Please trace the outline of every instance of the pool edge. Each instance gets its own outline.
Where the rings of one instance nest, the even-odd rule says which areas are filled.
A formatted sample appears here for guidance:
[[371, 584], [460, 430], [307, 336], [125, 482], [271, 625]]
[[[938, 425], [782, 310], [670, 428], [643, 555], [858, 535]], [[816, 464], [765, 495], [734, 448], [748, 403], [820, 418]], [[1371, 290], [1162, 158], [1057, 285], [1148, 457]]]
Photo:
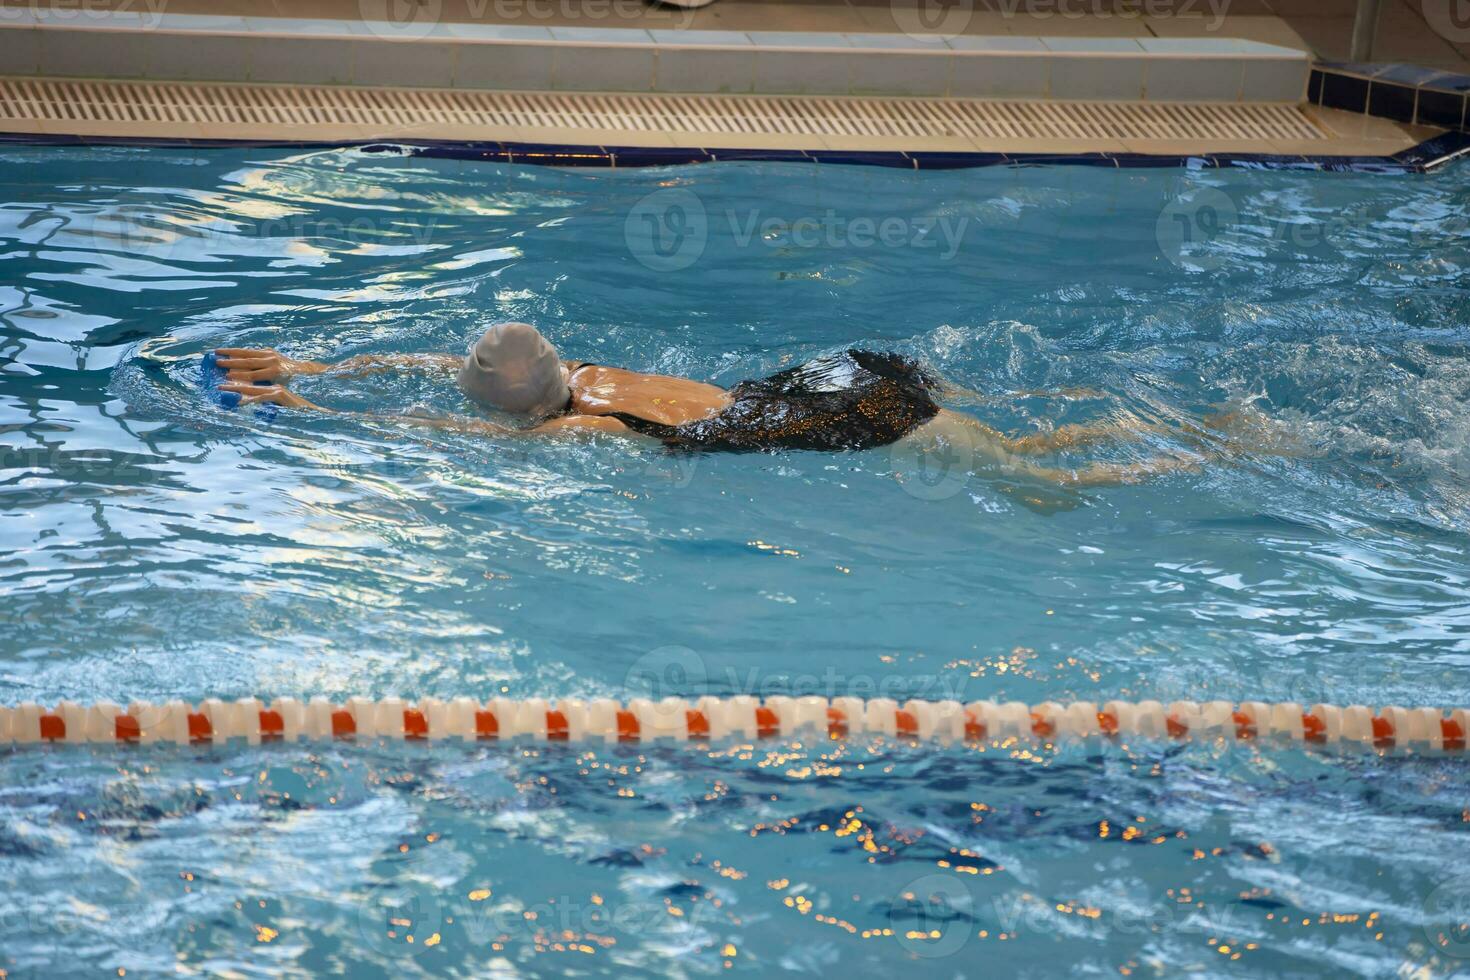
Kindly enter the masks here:
[[1427, 139], [1396, 153], [1379, 156], [1332, 154], [1280, 154], [1247, 152], [1151, 153], [1106, 151], [1055, 153], [809, 149], [738, 149], [687, 147], [633, 147], [519, 142], [406, 139], [312, 140], [289, 139], [209, 139], [178, 137], [114, 136], [0, 132], [0, 144], [9, 145], [222, 149], [237, 148], [359, 148], [367, 152], [403, 150], [414, 156], [504, 163], [568, 167], [638, 168], [724, 162], [779, 162], [871, 166], [916, 170], [976, 169], [993, 166], [1093, 166], [1123, 168], [1253, 169], [1369, 173], [1427, 173], [1470, 153], [1470, 133], [1451, 131]]

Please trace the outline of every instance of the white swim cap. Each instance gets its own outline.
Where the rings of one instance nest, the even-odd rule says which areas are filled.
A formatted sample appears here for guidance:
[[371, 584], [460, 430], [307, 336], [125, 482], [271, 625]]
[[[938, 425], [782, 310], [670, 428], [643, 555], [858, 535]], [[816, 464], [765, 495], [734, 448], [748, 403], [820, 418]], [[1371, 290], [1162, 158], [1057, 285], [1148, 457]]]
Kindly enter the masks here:
[[487, 406], [516, 413], [544, 416], [561, 411], [570, 399], [557, 351], [532, 325], [520, 322], [507, 322], [493, 325], [472, 346], [458, 374], [458, 384], [469, 398]]

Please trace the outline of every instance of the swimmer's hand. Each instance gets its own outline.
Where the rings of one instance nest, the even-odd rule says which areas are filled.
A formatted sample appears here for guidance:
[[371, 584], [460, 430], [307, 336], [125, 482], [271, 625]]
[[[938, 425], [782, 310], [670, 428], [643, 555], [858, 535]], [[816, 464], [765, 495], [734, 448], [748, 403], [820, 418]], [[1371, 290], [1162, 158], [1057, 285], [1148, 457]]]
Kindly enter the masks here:
[[226, 383], [219, 386], [219, 390], [237, 393], [240, 397], [240, 405], [270, 403], [289, 408], [328, 411], [279, 385], [263, 385], [248, 383]]
[[280, 381], [295, 375], [318, 374], [325, 372], [331, 366], [322, 362], [294, 359], [272, 349], [252, 349], [224, 348], [215, 351], [217, 365], [226, 371], [228, 380], [232, 382]]

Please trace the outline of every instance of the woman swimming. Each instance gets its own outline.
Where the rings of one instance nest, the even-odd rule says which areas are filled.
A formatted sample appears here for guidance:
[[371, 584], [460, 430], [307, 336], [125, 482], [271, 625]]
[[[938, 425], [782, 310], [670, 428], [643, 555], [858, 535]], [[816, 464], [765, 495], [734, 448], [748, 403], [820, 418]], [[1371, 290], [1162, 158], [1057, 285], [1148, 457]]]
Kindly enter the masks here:
[[1054, 452], [1149, 430], [1146, 425], [1063, 426], [1050, 432], [1010, 438], [965, 415], [941, 408], [934, 399], [947, 387], [915, 362], [895, 354], [851, 349], [726, 389], [689, 379], [636, 372], [589, 362], [561, 361], [554, 347], [530, 324], [512, 322], [492, 325], [462, 359], [451, 355], [366, 355], [336, 364], [295, 360], [272, 350], [228, 348], [216, 351], [217, 364], [229, 373], [221, 389], [238, 393], [242, 404], [268, 402], [290, 408], [329, 411], [289, 391], [279, 382], [298, 374], [358, 374], [403, 369], [456, 373], [459, 386], [476, 404], [533, 418], [535, 425], [517, 429], [480, 419], [403, 417], [401, 421], [464, 432], [497, 435], [550, 435], [596, 433], [655, 439], [675, 449], [718, 451], [822, 450], [833, 451], [872, 449], [914, 439], [922, 445], [959, 445], [1007, 470], [1073, 487], [1127, 483], [1193, 465], [1197, 460], [1169, 457], [1138, 464], [1091, 463], [1073, 470], [1040, 466], [1018, 457]]

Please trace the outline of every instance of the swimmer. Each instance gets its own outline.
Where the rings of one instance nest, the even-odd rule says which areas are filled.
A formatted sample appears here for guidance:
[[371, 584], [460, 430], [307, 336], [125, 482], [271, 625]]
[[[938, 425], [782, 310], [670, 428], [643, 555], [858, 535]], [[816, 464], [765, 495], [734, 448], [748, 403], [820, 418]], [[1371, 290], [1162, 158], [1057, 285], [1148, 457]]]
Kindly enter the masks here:
[[563, 361], [550, 343], [530, 324], [511, 322], [492, 325], [462, 358], [451, 355], [365, 355], [334, 364], [293, 359], [271, 349], [218, 349], [217, 364], [228, 372], [220, 390], [238, 392], [242, 404], [269, 402], [286, 408], [329, 411], [288, 390], [283, 383], [292, 376], [322, 374], [353, 375], [399, 370], [416, 370], [455, 376], [462, 391], [479, 406], [525, 416], [535, 424], [518, 429], [475, 418], [401, 416], [398, 421], [466, 433], [500, 436], [559, 436], [594, 433], [655, 440], [677, 450], [750, 451], [793, 449], [836, 451], [872, 449], [912, 440], [919, 451], [951, 447], [968, 449], [977, 463], [987, 462], [1005, 472], [1075, 488], [1122, 484], [1197, 466], [1198, 458], [1166, 457], [1133, 464], [1094, 462], [1072, 469], [1042, 466], [1029, 457], [1070, 450], [1108, 439], [1133, 438], [1157, 429], [1146, 424], [1066, 425], [1049, 432], [1010, 438], [969, 416], [939, 407], [934, 395], [965, 392], [945, 385], [915, 362], [895, 354], [854, 349], [821, 358], [727, 389], [690, 379], [642, 373], [590, 362]]

